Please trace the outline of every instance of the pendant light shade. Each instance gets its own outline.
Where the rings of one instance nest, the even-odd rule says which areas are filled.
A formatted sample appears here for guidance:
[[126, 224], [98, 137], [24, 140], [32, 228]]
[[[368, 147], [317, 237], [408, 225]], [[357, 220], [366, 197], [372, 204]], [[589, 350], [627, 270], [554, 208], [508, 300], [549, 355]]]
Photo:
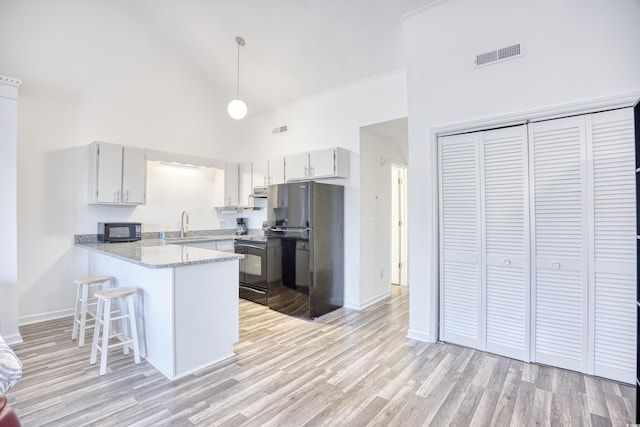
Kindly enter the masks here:
[[245, 41], [242, 37], [238, 36], [235, 39], [238, 47], [237, 54], [237, 98], [229, 102], [227, 109], [229, 115], [234, 119], [239, 120], [245, 117], [247, 113], [247, 107], [245, 103], [240, 99], [239, 94], [239, 72], [240, 64], [239, 55], [240, 47], [245, 45]]
[[228, 114], [233, 118], [237, 120], [241, 119], [245, 117], [247, 113], [247, 106], [242, 100], [238, 99], [233, 99], [235, 100], [230, 101], [227, 108]]

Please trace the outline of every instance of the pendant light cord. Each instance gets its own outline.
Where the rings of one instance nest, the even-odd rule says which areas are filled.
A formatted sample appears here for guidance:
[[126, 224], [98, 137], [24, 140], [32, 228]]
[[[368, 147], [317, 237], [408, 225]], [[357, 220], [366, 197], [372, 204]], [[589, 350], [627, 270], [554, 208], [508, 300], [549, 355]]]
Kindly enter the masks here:
[[235, 99], [240, 99], [239, 94], [239, 73], [240, 61], [239, 57], [240, 45], [240, 41], [237, 39], [236, 38], [237, 44], [237, 98]]
[[240, 100], [239, 93], [239, 79], [240, 69], [239, 71], [240, 65], [240, 47], [245, 45], [245, 41], [242, 37], [238, 36], [235, 38], [237, 45], [237, 97], [236, 99]]

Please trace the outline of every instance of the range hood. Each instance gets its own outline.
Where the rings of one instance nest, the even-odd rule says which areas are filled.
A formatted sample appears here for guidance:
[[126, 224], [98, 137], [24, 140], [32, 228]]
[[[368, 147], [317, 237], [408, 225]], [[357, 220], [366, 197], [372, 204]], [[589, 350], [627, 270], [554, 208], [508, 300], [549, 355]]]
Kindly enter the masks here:
[[257, 186], [253, 188], [253, 192], [251, 193], [251, 197], [256, 198], [267, 198], [267, 186]]

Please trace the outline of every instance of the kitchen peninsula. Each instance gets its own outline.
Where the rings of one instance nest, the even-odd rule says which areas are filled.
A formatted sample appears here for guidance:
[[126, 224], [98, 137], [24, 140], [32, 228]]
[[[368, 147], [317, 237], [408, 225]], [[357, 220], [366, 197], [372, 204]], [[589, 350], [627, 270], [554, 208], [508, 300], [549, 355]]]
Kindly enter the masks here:
[[127, 243], [84, 243], [76, 238], [75, 246], [88, 250], [89, 274], [114, 276], [116, 286], [136, 287], [140, 289], [137, 296], [136, 307], [141, 353], [146, 360], [171, 380], [184, 376], [234, 355], [233, 345], [239, 338], [238, 297], [238, 264], [243, 255], [175, 244], [168, 244], [156, 239], [144, 239], [140, 241]]

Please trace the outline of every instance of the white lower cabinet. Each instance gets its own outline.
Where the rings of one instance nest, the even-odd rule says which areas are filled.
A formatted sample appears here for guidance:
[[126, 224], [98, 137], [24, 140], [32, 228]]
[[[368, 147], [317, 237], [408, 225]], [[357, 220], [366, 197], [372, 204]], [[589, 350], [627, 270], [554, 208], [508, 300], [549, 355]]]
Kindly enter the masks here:
[[628, 108], [495, 130], [439, 138], [440, 200], [440, 286], [441, 300], [440, 339], [523, 360], [542, 363], [630, 383], [635, 381], [636, 340], [635, 209], [635, 171], [633, 110]]

